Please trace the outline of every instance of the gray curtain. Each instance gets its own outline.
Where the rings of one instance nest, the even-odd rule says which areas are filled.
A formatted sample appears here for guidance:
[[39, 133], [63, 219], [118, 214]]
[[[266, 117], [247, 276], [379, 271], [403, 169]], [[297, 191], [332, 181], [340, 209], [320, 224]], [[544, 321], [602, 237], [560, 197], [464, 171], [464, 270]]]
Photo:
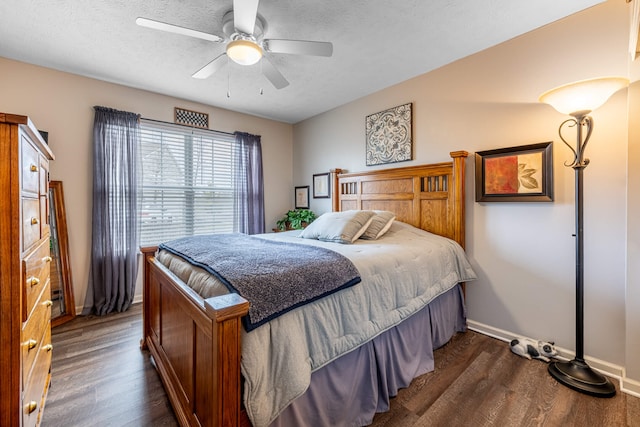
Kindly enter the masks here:
[[261, 144], [259, 135], [252, 135], [247, 133], [235, 132], [234, 157], [234, 231], [249, 234], [265, 233], [264, 198], [264, 191]]
[[138, 215], [137, 178], [136, 163], [140, 137], [139, 122], [139, 115], [132, 113], [119, 111], [103, 107], [94, 107], [95, 111], [93, 138], [93, 168], [92, 246], [88, 289], [82, 314], [95, 314], [102, 315], [115, 311], [121, 312], [128, 309], [133, 300], [138, 266], [138, 248], [139, 232], [137, 219]]

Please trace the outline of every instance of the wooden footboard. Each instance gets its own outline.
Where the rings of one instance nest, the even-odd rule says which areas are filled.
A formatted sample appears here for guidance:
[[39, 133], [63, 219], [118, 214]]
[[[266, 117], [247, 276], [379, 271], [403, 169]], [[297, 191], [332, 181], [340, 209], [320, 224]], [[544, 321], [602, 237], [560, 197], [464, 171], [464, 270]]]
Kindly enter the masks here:
[[249, 424], [245, 414], [241, 414], [240, 367], [241, 341], [241, 317], [248, 313], [249, 303], [237, 294], [230, 294], [204, 300], [154, 259], [156, 247], [146, 247], [141, 249], [144, 256], [144, 267], [143, 336], [141, 347], [150, 351], [178, 420], [182, 426], [237, 426]]

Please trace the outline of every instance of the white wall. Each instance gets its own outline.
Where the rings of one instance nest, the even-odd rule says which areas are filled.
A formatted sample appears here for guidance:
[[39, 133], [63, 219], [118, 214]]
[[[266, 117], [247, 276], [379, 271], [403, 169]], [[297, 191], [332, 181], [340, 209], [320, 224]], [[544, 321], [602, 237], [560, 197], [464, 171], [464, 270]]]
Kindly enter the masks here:
[[28, 115], [39, 128], [49, 132], [49, 143], [56, 157], [51, 167], [51, 179], [63, 181], [68, 225], [72, 276], [76, 306], [83, 306], [86, 292], [91, 245], [92, 149], [93, 106], [98, 105], [138, 113], [147, 118], [173, 122], [174, 107], [181, 107], [210, 114], [210, 129], [231, 132], [238, 130], [261, 135], [264, 165], [266, 225], [269, 230], [292, 203], [292, 129], [291, 125], [189, 102], [174, 98], [0, 58], [0, 112]]
[[635, 390], [640, 394], [640, 223], [638, 219], [640, 215], [640, 169], [637, 167], [640, 163], [640, 58], [634, 61], [630, 61], [630, 75], [633, 82], [629, 89], [629, 146], [628, 153], [627, 224], [628, 228], [627, 241], [627, 259], [626, 330], [626, 363], [627, 376], [638, 381], [629, 387], [635, 386]]
[[[569, 149], [558, 139], [557, 128], [566, 117], [536, 100], [539, 94], [558, 85], [578, 80], [606, 75], [627, 75], [628, 5], [622, 1], [610, 1], [497, 46], [300, 123], [294, 126], [294, 185], [310, 185], [312, 174], [338, 167], [354, 171], [368, 169], [365, 164], [364, 116], [404, 103], [414, 102], [414, 160], [389, 167], [447, 161], [449, 152], [462, 149], [471, 152], [553, 140], [555, 202], [551, 203], [475, 203], [474, 198], [474, 171], [472, 158], [468, 159], [467, 202], [467, 251], [480, 279], [467, 285], [468, 319], [490, 327], [528, 336], [555, 340], [560, 347], [574, 349], [575, 266], [574, 255], [574, 171], [562, 164], [571, 158]], [[627, 166], [627, 95], [624, 89], [594, 113], [595, 129], [586, 154], [592, 161], [585, 173], [585, 354], [622, 366], [625, 366], [625, 303]], [[330, 210], [329, 201], [317, 199], [310, 204], [318, 213]]]

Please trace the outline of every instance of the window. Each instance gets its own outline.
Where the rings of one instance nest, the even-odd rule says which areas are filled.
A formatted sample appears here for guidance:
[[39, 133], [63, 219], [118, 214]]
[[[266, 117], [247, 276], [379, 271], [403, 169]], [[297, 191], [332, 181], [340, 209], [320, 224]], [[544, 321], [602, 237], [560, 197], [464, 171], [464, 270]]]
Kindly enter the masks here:
[[140, 245], [154, 245], [161, 242], [189, 235], [232, 232], [234, 227], [233, 156], [234, 136], [222, 132], [194, 129], [182, 126], [160, 123], [142, 119], [140, 127], [141, 135], [140, 157], [141, 161], [140, 196]]

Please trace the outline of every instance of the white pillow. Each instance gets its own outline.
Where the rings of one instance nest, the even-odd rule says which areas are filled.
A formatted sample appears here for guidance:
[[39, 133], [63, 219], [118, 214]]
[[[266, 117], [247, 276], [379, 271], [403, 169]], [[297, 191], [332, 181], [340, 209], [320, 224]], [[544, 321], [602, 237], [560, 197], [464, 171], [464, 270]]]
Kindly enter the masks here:
[[375, 240], [381, 237], [388, 231], [395, 219], [395, 214], [389, 211], [374, 211], [375, 214], [372, 218], [371, 224], [369, 226], [366, 231], [362, 234], [360, 238], [366, 240]]
[[331, 212], [323, 214], [306, 227], [299, 237], [310, 239], [347, 244], [355, 242], [368, 228], [374, 215], [374, 211], [362, 211], [353, 210], [341, 212]]

